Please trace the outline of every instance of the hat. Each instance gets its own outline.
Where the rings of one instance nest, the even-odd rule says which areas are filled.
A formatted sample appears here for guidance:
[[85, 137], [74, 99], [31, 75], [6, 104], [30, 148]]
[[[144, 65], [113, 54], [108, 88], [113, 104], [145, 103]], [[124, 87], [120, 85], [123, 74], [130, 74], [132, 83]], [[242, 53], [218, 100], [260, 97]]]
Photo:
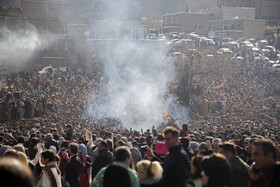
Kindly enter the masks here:
[[68, 124], [66, 124], [65, 127], [70, 128], [72, 128], [72, 125]]
[[49, 149], [53, 150], [54, 153], [57, 154], [57, 151], [55, 146], [51, 145]]
[[193, 154], [197, 152], [199, 147], [199, 144], [198, 143], [194, 141], [190, 141], [189, 146], [190, 152]]

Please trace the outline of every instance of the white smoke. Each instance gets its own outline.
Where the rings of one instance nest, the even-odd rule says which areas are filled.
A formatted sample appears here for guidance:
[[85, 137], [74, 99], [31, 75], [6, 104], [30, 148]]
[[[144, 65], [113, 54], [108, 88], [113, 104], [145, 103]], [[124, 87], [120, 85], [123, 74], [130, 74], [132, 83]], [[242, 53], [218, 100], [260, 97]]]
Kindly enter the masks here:
[[99, 95], [94, 94], [89, 101], [88, 113], [97, 118], [104, 118], [108, 117], [121, 119], [125, 126], [130, 127], [137, 127], [146, 128], [158, 124], [163, 121], [164, 109], [162, 99], [167, 91], [168, 89], [168, 84], [172, 79], [174, 75], [173, 62], [165, 58], [167, 53], [168, 48], [163, 43], [132, 40], [118, 40], [114, 46], [111, 46], [111, 55], [104, 59], [105, 69], [105, 74], [107, 77], [108, 82]]
[[4, 27], [4, 28], [0, 30], [0, 64], [4, 64], [18, 67], [25, 64], [30, 58], [38, 52], [38, 50], [42, 44], [42, 39], [40, 39], [40, 36], [37, 31], [34, 27], [29, 27], [29, 29], [25, 30], [17, 30], [13, 31], [8, 29]]
[[[129, 40], [126, 36], [124, 40], [116, 39], [110, 41], [106, 40], [108, 46], [102, 51], [107, 51], [102, 60], [105, 66], [104, 75], [104, 79], [106, 83], [99, 93], [92, 92], [92, 94], [88, 101], [87, 115], [100, 119], [105, 118], [116, 118], [121, 120], [125, 127], [132, 127], [137, 129], [142, 128], [150, 128], [154, 125], [156, 126], [165, 121], [164, 116], [164, 106], [169, 110], [175, 111], [168, 111], [180, 123], [188, 119], [188, 114], [186, 109], [178, 104], [176, 100], [171, 95], [166, 99], [166, 95], [170, 81], [174, 78], [175, 73], [174, 68], [174, 61], [168, 57], [169, 46], [166, 43], [166, 41]], [[106, 26], [107, 29], [111, 27], [111, 30], [115, 32], [122, 29], [116, 29], [115, 25], [120, 25], [127, 29], [130, 26], [126, 25], [128, 21], [135, 22], [135, 12], [131, 11], [131, 7], [137, 7], [137, 1], [125, 0], [119, 1], [102, 1], [101, 6], [103, 11], [98, 15], [110, 20]]]

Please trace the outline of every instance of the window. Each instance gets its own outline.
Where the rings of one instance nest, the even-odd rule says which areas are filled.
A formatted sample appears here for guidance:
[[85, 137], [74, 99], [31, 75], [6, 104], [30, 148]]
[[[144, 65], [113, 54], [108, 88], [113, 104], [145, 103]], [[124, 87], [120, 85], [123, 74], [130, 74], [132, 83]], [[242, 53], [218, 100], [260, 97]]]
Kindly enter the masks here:
[[64, 43], [64, 50], [68, 50], [68, 43], [67, 38]]
[[175, 21], [176, 24], [179, 24], [179, 16], [176, 16]]
[[174, 17], [170, 17], [170, 24], [174, 24]]
[[167, 24], [167, 20], [168, 20], [166, 16], [164, 19], [164, 24]]

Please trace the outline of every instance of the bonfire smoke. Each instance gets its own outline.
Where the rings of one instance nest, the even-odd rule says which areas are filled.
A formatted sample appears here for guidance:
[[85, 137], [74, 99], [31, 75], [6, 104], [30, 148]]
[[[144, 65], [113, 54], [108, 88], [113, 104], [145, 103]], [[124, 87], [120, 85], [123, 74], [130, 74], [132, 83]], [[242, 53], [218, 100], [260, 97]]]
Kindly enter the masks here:
[[[93, 91], [91, 96], [88, 101], [87, 115], [94, 117], [98, 119], [103, 118], [119, 118], [126, 127], [133, 127], [137, 129], [144, 128], [149, 128], [153, 125], [160, 125], [164, 120], [164, 105], [173, 117], [185, 122], [188, 118], [186, 109], [178, 105], [176, 100], [170, 95], [166, 98], [166, 94], [168, 91], [168, 84], [175, 76], [173, 60], [168, 57], [169, 46], [163, 41], [149, 41], [128, 39], [127, 36], [125, 40], [112, 40], [106, 51], [111, 51], [103, 57], [103, 62], [105, 67], [104, 76], [105, 84], [100, 93], [96, 93]], [[119, 25], [127, 27], [126, 23], [130, 19], [132, 12], [130, 7], [136, 7], [137, 1], [123, 0], [113, 4], [113, 1], [102, 1], [102, 10], [107, 10], [102, 13], [106, 19], [111, 19], [105, 27], [111, 27], [112, 31], [116, 31], [115, 25]]]

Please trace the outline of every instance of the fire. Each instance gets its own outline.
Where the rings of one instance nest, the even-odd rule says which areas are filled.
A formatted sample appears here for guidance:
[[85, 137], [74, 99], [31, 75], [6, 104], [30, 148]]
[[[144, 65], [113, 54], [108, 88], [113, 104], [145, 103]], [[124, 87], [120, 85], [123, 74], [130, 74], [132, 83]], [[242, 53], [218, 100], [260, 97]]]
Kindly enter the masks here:
[[168, 112], [165, 106], [164, 107], [164, 117], [166, 121], [168, 121], [172, 118], [168, 115]]

